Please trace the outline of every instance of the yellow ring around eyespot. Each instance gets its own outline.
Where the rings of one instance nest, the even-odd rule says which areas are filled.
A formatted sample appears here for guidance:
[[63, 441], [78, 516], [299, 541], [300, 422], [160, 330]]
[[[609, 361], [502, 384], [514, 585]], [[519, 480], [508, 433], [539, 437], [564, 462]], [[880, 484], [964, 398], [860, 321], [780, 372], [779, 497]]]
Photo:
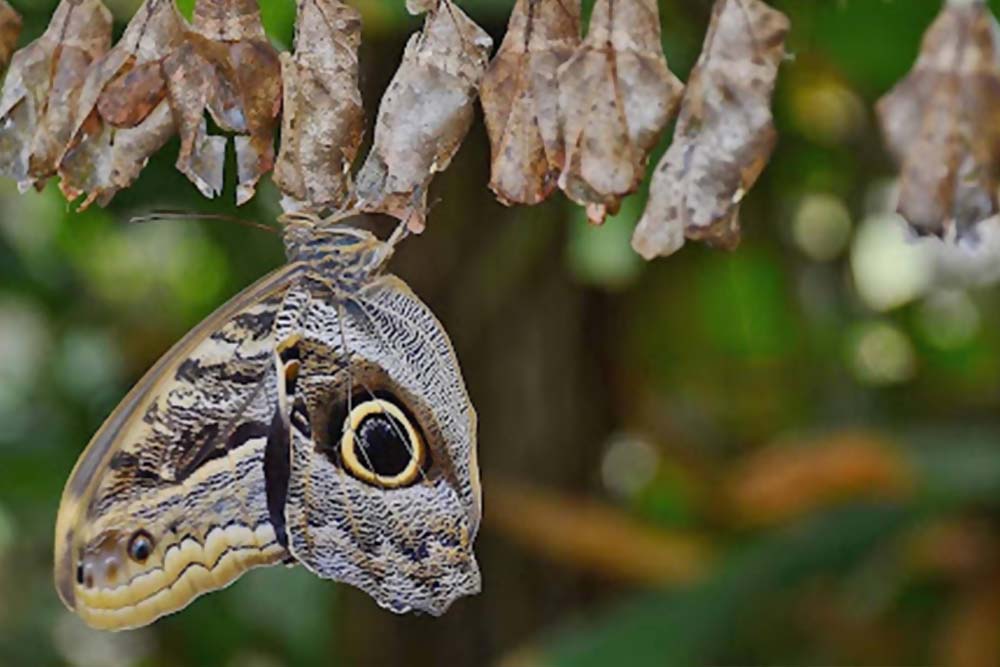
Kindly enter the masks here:
[[[411, 484], [417, 479], [425, 458], [425, 447], [421, 438], [405, 414], [397, 406], [386, 400], [380, 399], [373, 399], [355, 407], [346, 419], [345, 431], [341, 439], [340, 447], [343, 464], [354, 476], [367, 483], [386, 488], [397, 488]], [[365, 418], [376, 414], [386, 414], [393, 418], [404, 427], [411, 447], [411, 458], [406, 468], [396, 475], [389, 477], [378, 475], [367, 467], [358, 459], [355, 446], [355, 432]]]

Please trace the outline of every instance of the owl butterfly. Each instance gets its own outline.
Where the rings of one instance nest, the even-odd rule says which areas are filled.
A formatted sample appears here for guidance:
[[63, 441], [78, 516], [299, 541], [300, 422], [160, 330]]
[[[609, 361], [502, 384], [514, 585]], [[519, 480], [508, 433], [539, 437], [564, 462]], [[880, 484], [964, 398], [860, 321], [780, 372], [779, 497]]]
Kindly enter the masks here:
[[482, 513], [476, 449], [476, 420], [451, 343], [440, 322], [399, 278], [383, 272], [403, 227], [386, 242], [341, 220], [293, 216], [285, 224], [289, 263], [239, 294], [178, 342], [129, 393], [96, 434], [68, 479], [57, 518], [54, 579], [62, 601], [95, 628], [122, 629], [140, 626], [186, 606], [199, 595], [226, 586], [250, 568], [278, 563], [300, 564], [321, 577], [351, 584], [367, 592], [382, 606], [396, 612], [415, 610], [441, 615], [455, 598], [479, 591], [480, 578], [472, 547]]

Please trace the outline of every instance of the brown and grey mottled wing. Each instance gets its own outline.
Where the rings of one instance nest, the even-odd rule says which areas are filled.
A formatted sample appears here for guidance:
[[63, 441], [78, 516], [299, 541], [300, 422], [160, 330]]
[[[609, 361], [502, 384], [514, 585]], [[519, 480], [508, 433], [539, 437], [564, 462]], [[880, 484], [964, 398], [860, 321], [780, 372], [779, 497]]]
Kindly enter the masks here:
[[[313, 303], [304, 322], [298, 353], [301, 365], [292, 399], [290, 426], [290, 471], [285, 512], [289, 549], [298, 561], [320, 576], [351, 584], [367, 592], [382, 606], [396, 612], [418, 610], [441, 615], [457, 597], [478, 592], [481, 580], [472, 548], [481, 514], [479, 475], [476, 459], [476, 414], [470, 402], [452, 346], [442, 325], [402, 281], [393, 276], [382, 276], [342, 303]], [[420, 457], [420, 472], [408, 480], [352, 475], [341, 448], [352, 408], [364, 410], [367, 401], [395, 404], [393, 424], [412, 423], [419, 441], [426, 444], [426, 456]], [[350, 437], [361, 438], [364, 427]]]
[[182, 339], [144, 377], [113, 412], [81, 456], [66, 485], [58, 515], [55, 540], [55, 584], [64, 603], [94, 627], [117, 629], [140, 626], [182, 607], [202, 593], [225, 586], [249, 568], [282, 560], [288, 555], [271, 524], [266, 501], [264, 455], [277, 403], [272, 329], [284, 297], [298, 270], [293, 265], [267, 276], [231, 300]]

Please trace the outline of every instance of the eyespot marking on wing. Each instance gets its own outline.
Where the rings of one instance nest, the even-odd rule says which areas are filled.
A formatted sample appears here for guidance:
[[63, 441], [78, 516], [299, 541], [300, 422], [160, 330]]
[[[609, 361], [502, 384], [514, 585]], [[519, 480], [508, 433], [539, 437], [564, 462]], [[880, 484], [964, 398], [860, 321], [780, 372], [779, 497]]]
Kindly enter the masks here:
[[412, 419], [393, 400], [376, 395], [355, 405], [342, 424], [338, 448], [339, 460], [351, 475], [369, 484], [386, 489], [400, 488], [418, 482], [427, 459], [427, 446]]

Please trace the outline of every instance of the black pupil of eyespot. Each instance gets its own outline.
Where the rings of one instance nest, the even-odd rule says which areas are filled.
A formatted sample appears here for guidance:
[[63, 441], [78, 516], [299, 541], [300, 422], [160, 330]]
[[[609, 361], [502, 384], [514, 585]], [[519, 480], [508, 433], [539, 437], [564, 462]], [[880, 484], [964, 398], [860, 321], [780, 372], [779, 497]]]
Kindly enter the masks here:
[[408, 436], [404, 426], [396, 417], [383, 413], [366, 416], [357, 428], [355, 439], [356, 454], [358, 461], [372, 472], [381, 477], [393, 477], [403, 472], [412, 460], [410, 444], [403, 439]]
[[150, 538], [142, 532], [133, 537], [130, 547], [130, 554], [133, 559], [140, 562], [146, 560], [151, 555], [152, 549], [152, 544]]

